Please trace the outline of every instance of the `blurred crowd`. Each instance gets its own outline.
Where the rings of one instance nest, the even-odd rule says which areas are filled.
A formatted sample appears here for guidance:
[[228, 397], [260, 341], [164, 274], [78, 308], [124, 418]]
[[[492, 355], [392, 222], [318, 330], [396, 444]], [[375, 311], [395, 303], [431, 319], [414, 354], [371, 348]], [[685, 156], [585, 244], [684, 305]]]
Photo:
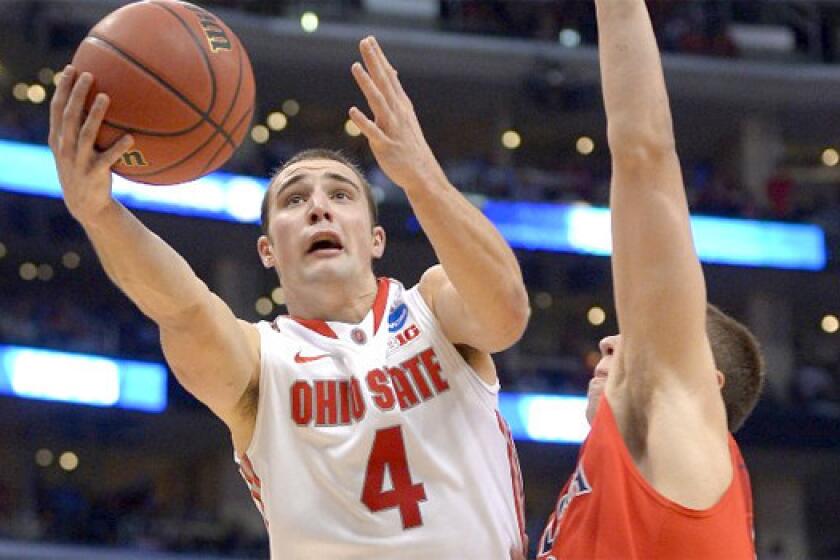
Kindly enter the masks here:
[[[131, 357], [138, 359], [161, 359], [157, 329], [122, 298], [115, 302], [92, 292], [85, 302], [66, 297], [42, 283], [7, 282], [0, 294], [0, 342], [63, 348], [69, 350]], [[686, 162], [683, 169], [692, 212], [722, 216], [817, 222], [827, 231], [829, 248], [837, 246], [840, 235], [840, 192], [836, 189], [808, 189], [782, 169], [770, 177], [762, 194], [741, 187], [736, 179], [711, 162]], [[448, 177], [464, 191], [500, 199], [607, 205], [609, 189], [608, 165], [596, 158], [566, 158], [549, 169], [495, 161], [490, 157], [443, 160]], [[593, 337], [580, 341], [550, 334], [533, 339], [547, 348], [532, 348], [523, 353], [542, 356], [535, 365], [511, 358], [508, 369], [522, 373], [505, 379], [508, 390], [541, 390], [584, 393], [592, 364], [587, 362]], [[27, 240], [38, 232], [49, 238], [80, 244], [85, 243], [80, 227], [64, 212], [50, 216], [45, 223], [32, 215], [31, 198], [17, 197], [0, 204], [0, 214], [4, 234]], [[42, 107], [0, 101], [0, 139], [43, 143], [48, 130]], [[261, 147], [251, 146], [246, 157], [236, 157], [226, 169], [235, 172], [264, 177], [300, 148], [278, 140]], [[839, 372], [825, 365], [805, 370], [810, 382], [794, 391], [805, 399], [815, 397], [830, 401], [840, 400]], [[385, 198], [402, 196], [372, 161], [362, 162], [372, 183]], [[567, 308], [558, 312], [580, 317], [579, 310]], [[577, 332], [573, 327], [563, 332]]]
[[[513, 1], [445, 0], [441, 2], [441, 18], [444, 26], [454, 31], [511, 36], [550, 41], [560, 40], [571, 46], [578, 44], [594, 44], [597, 39], [595, 20], [595, 7], [593, 2], [571, 0], [532, 2]], [[737, 55], [737, 48], [727, 32], [721, 2], [706, 1], [672, 2], [653, 0], [648, 3], [661, 46], [666, 51], [715, 56], [733, 57]], [[567, 34], [560, 35], [565, 29]]]
[[43, 468], [33, 472], [36, 489], [34, 514], [4, 507], [13, 491], [0, 481], [0, 540], [5, 538], [36, 542], [103, 546], [146, 551], [222, 555], [241, 558], [268, 558], [268, 542], [263, 536], [257, 537], [234, 522], [220, 519], [212, 507], [195, 503], [205, 498], [196, 494], [180, 504], [166, 504], [159, 499], [155, 487], [162, 480], [149, 477], [144, 482], [128, 485], [112, 492], [104, 491], [100, 488], [88, 488], [71, 475], [48, 476]]
[[[36, 480], [37, 513], [29, 519], [10, 508], [9, 490], [0, 482], [0, 536], [67, 542], [129, 546], [144, 549], [267, 557], [266, 542], [222, 521], [195, 497], [170, 503], [161, 499], [154, 480], [110, 493], [94, 492], [76, 485], [71, 477], [56, 479], [45, 478]], [[67, 294], [46, 283], [21, 282], [14, 271], [0, 278], [0, 344], [17, 344], [158, 361], [162, 360], [157, 329], [116, 291], [104, 293], [92, 286], [87, 298]], [[534, 319], [521, 345], [497, 357], [504, 390], [584, 395], [597, 357], [598, 330], [580, 328], [587, 304], [571, 297], [566, 303], [548, 294], [533, 294]], [[688, 162], [685, 167], [686, 186], [693, 212], [713, 215], [815, 222], [827, 231], [830, 247], [840, 247], [840, 196], [836, 188], [815, 193], [782, 169], [769, 178], [763, 192], [750, 191], [712, 162]], [[490, 158], [450, 159], [443, 162], [451, 181], [466, 191], [503, 199], [607, 205], [609, 179], [606, 167], [596, 160], [561, 161], [549, 169], [496, 161]], [[440, 27], [452, 31], [510, 35], [555, 42], [564, 30], [574, 30], [580, 43], [590, 44], [597, 40], [591, 1], [440, 0]], [[733, 13], [722, 10], [723, 2], [651, 0], [650, 4], [663, 49], [684, 53], [728, 57], [740, 56], [729, 30]], [[796, 336], [796, 356], [809, 356], [796, 364], [787, 393], [778, 405], [829, 418], [840, 418], [840, 360], [830, 348], [824, 351], [809, 336]], [[57, 240], [85, 243], [79, 229], [65, 214], [40, 225], [28, 215], [28, 198], [0, 198], [0, 234], [20, 239], [32, 237], [34, 228]], [[0, 139], [44, 144], [47, 134], [47, 112], [41, 107], [0, 97]], [[264, 177], [300, 147], [274, 142], [230, 163], [229, 171]], [[298, 3], [261, 0], [219, 1], [226, 6], [267, 13], [295, 9]], [[365, 166], [372, 183], [387, 197], [400, 194], [370, 160]], [[172, 406], [198, 406], [182, 390], [169, 388]], [[741, 19], [760, 18], [761, 14], [744, 2], [733, 2]], [[364, 9], [362, 0], [335, 2], [346, 16]], [[577, 281], [585, 287], [594, 275], [582, 266]], [[834, 60], [830, 42], [822, 43], [824, 60]], [[797, 48], [810, 49], [806, 40], [797, 40]], [[550, 303], [538, 306], [535, 297]]]
[[[590, 0], [421, 0], [424, 7], [407, 10], [402, 18], [398, 7], [382, 11], [382, 3], [363, 0], [323, 0], [313, 3], [285, 0], [210, 0], [209, 4], [227, 8], [236, 8], [247, 12], [294, 17], [304, 10], [316, 10], [322, 19], [337, 21], [366, 21], [386, 13], [392, 16], [388, 23], [407, 26], [418, 25], [417, 12], [437, 14], [431, 25], [448, 31], [562, 42], [568, 46], [591, 45], [596, 42], [594, 3]], [[784, 55], [792, 60], [837, 61], [839, 57], [837, 31], [840, 21], [840, 7], [833, 2], [803, 1], [758, 2], [752, 0], [647, 0], [661, 48], [666, 51], [692, 55], [727, 57], [754, 56], [751, 49], [740, 49], [734, 36], [734, 27], [746, 25], [768, 25], [783, 29], [792, 39]]]

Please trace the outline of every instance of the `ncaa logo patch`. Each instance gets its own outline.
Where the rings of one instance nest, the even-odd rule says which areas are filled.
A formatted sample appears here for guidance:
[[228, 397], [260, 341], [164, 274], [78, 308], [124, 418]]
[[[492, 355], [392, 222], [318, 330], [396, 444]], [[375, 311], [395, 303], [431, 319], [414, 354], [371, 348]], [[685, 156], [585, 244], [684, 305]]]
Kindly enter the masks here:
[[401, 303], [390, 312], [388, 316], [388, 327], [390, 334], [399, 331], [404, 326], [408, 316], [408, 310], [405, 303]]

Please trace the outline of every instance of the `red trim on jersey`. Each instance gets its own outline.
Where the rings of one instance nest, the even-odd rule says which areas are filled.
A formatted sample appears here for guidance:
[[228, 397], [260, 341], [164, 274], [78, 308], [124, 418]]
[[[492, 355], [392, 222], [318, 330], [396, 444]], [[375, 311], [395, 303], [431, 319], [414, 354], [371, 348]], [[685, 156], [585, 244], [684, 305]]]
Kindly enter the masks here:
[[[372, 307], [373, 313], [373, 334], [376, 334], [384, 316], [387, 302], [390, 283], [388, 279], [383, 277], [378, 279], [377, 286], [377, 293]], [[291, 319], [304, 326], [328, 338], [337, 339], [338, 337], [332, 328], [328, 325], [326, 321], [318, 319], [304, 319], [290, 316]]]
[[257, 475], [255, 471], [252, 463], [250, 459], [247, 454], [243, 454], [242, 458], [244, 463], [244, 464], [254, 479], [257, 486], [261, 488], [261, 480]]
[[291, 317], [294, 321], [328, 338], [337, 339], [338, 337], [331, 327], [324, 321], [319, 319], [300, 319], [302, 318]]
[[261, 480], [254, 469], [251, 461], [247, 454], [243, 454], [241, 458], [239, 472], [245, 480], [249, 488], [252, 497], [258, 510], [263, 518], [266, 527], [268, 527], [268, 522], [265, 513], [265, 507], [261, 497]]
[[241, 466], [240, 470], [243, 477], [245, 479], [249, 486], [254, 486], [254, 487], [258, 486], [257, 480], [246, 470]]
[[[496, 414], [500, 430], [505, 438], [507, 443], [507, 449], [513, 493], [516, 510], [517, 521], [520, 535], [520, 540], [524, 550], [526, 539], [524, 511], [524, 491], [521, 471], [517, 453], [508, 424], [501, 415], [497, 409]], [[527, 549], [522, 551], [527, 554]]]
[[378, 279], [378, 289], [376, 297], [372, 307], [373, 311], [373, 333], [375, 337], [384, 315], [388, 297], [390, 283], [388, 279], [383, 277]]

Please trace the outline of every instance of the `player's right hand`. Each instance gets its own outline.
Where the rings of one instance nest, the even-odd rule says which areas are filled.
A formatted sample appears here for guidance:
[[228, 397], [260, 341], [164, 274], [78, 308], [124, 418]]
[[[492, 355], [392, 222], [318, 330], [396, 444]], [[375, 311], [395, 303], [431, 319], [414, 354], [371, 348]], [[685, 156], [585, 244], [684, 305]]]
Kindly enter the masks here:
[[77, 71], [69, 64], [63, 72], [51, 102], [49, 144], [54, 156], [65, 202], [71, 214], [83, 224], [92, 220], [113, 201], [111, 194], [111, 168], [133, 144], [133, 138], [129, 135], [123, 136], [104, 152], [95, 148], [95, 141], [110, 101], [107, 95], [102, 93], [97, 95], [89, 113], [85, 118], [84, 103], [93, 82], [93, 76], [86, 72], [76, 77]]

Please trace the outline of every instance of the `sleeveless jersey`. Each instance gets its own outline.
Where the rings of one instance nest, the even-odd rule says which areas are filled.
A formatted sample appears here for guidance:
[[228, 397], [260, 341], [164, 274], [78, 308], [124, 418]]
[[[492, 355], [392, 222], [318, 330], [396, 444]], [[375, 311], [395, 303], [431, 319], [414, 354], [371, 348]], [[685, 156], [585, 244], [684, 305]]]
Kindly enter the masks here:
[[591, 559], [651, 559], [754, 560], [752, 500], [748, 473], [734, 438], [729, 435], [729, 447], [733, 471], [732, 483], [717, 504], [705, 510], [695, 510], [684, 507], [662, 496], [647, 482], [637, 468], [625, 444], [605, 395], [602, 395], [590, 434], [582, 446], [576, 470], [565, 486], [539, 543], [538, 560]]
[[408, 291], [395, 280], [380, 279], [373, 308], [358, 325], [281, 317], [257, 324], [261, 338], [261, 369], [257, 418], [252, 442], [237, 462], [267, 527], [272, 559], [508, 559], [511, 546], [521, 547], [523, 532], [521, 476], [510, 434], [497, 409], [498, 387], [485, 384], [446, 338], [416, 286]]

